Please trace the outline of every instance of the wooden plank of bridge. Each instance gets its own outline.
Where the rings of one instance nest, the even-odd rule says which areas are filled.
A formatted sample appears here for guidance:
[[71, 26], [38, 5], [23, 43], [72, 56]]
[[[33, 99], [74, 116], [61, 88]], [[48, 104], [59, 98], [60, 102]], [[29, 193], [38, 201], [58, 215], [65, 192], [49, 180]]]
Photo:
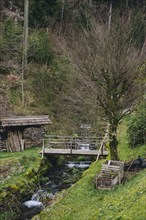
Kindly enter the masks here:
[[76, 155], [91, 156], [97, 156], [97, 154], [100, 154], [102, 156], [107, 156], [108, 154], [108, 152], [107, 151], [103, 151], [99, 153], [99, 151], [97, 150], [84, 150], [86, 151], [82, 150], [68, 149], [59, 149], [51, 148], [47, 149], [45, 147], [43, 152], [44, 154], [57, 155]]

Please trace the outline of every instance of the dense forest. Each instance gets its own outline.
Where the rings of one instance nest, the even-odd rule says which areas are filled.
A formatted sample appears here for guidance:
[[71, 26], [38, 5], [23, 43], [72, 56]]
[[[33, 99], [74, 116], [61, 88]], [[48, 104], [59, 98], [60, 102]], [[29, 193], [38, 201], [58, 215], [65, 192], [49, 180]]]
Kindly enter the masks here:
[[[24, 79], [22, 83], [24, 36], [23, 32], [24, 26], [24, 2], [15, 0], [13, 1], [1, 1], [0, 6], [1, 11], [0, 18], [1, 28], [0, 45], [1, 53], [0, 57], [1, 61], [0, 67], [1, 81], [1, 115], [49, 114], [53, 122], [53, 129], [61, 133], [65, 132], [69, 134], [76, 133], [78, 128], [81, 123], [87, 123], [92, 125], [95, 133], [99, 133], [108, 121], [110, 126], [111, 152], [113, 158], [117, 158], [117, 141], [116, 136], [117, 128], [122, 119], [128, 114], [132, 112], [137, 105], [144, 102], [145, 85], [146, 35], [146, 2], [134, 0], [116, 1], [96, 0], [72, 0], [68, 1], [64, 0], [45, 0], [29, 1], [28, 26], [27, 68], [24, 74]], [[22, 101], [22, 85], [24, 90], [24, 104]]]

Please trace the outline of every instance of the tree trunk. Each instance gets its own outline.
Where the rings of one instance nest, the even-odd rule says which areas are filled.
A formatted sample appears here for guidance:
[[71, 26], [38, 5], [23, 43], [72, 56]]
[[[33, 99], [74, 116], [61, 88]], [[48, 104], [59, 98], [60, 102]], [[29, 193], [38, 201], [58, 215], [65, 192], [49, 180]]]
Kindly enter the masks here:
[[111, 27], [112, 13], [112, 0], [110, 0], [109, 12], [108, 25], [108, 32], [110, 32]]
[[111, 160], [119, 160], [118, 156], [118, 152], [117, 147], [118, 147], [117, 134], [117, 126], [110, 125], [109, 134], [110, 141], [109, 145], [110, 151], [110, 156]]
[[24, 0], [24, 30], [23, 45], [23, 50], [22, 65], [21, 83], [22, 85], [21, 84], [22, 100], [22, 104], [24, 107], [24, 74], [26, 77], [27, 73], [27, 61], [28, 45], [28, 18], [29, 4], [29, 0]]

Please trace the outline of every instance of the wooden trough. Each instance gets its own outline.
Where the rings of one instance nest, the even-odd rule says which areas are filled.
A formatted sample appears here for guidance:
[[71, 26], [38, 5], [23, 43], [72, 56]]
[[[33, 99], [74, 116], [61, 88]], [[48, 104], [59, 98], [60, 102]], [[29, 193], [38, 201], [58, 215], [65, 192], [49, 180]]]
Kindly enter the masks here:
[[6, 145], [7, 151], [14, 152], [19, 151], [23, 151], [24, 149], [24, 145], [23, 132], [25, 128], [32, 127], [39, 127], [39, 126], [51, 124], [51, 122], [48, 116], [47, 115], [44, 115], [40, 116], [17, 116], [6, 118], [1, 119], [0, 122], [0, 128], [4, 130], [5, 131], [7, 135], [6, 140]]
[[122, 182], [124, 175], [124, 162], [120, 161], [116, 161], [110, 160], [109, 161], [105, 161], [102, 165], [101, 173], [97, 174], [95, 181], [95, 185], [96, 189], [110, 190], [113, 189], [116, 184], [120, 184]]

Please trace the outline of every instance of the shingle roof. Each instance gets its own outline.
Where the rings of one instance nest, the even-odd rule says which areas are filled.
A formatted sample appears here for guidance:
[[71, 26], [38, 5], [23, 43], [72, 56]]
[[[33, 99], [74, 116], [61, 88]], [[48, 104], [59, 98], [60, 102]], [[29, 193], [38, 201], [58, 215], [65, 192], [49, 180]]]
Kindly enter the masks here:
[[30, 126], [45, 125], [52, 124], [52, 123], [48, 115], [42, 115], [40, 116], [16, 116], [5, 118], [0, 119], [0, 126], [4, 128], [4, 127], [25, 126]]

